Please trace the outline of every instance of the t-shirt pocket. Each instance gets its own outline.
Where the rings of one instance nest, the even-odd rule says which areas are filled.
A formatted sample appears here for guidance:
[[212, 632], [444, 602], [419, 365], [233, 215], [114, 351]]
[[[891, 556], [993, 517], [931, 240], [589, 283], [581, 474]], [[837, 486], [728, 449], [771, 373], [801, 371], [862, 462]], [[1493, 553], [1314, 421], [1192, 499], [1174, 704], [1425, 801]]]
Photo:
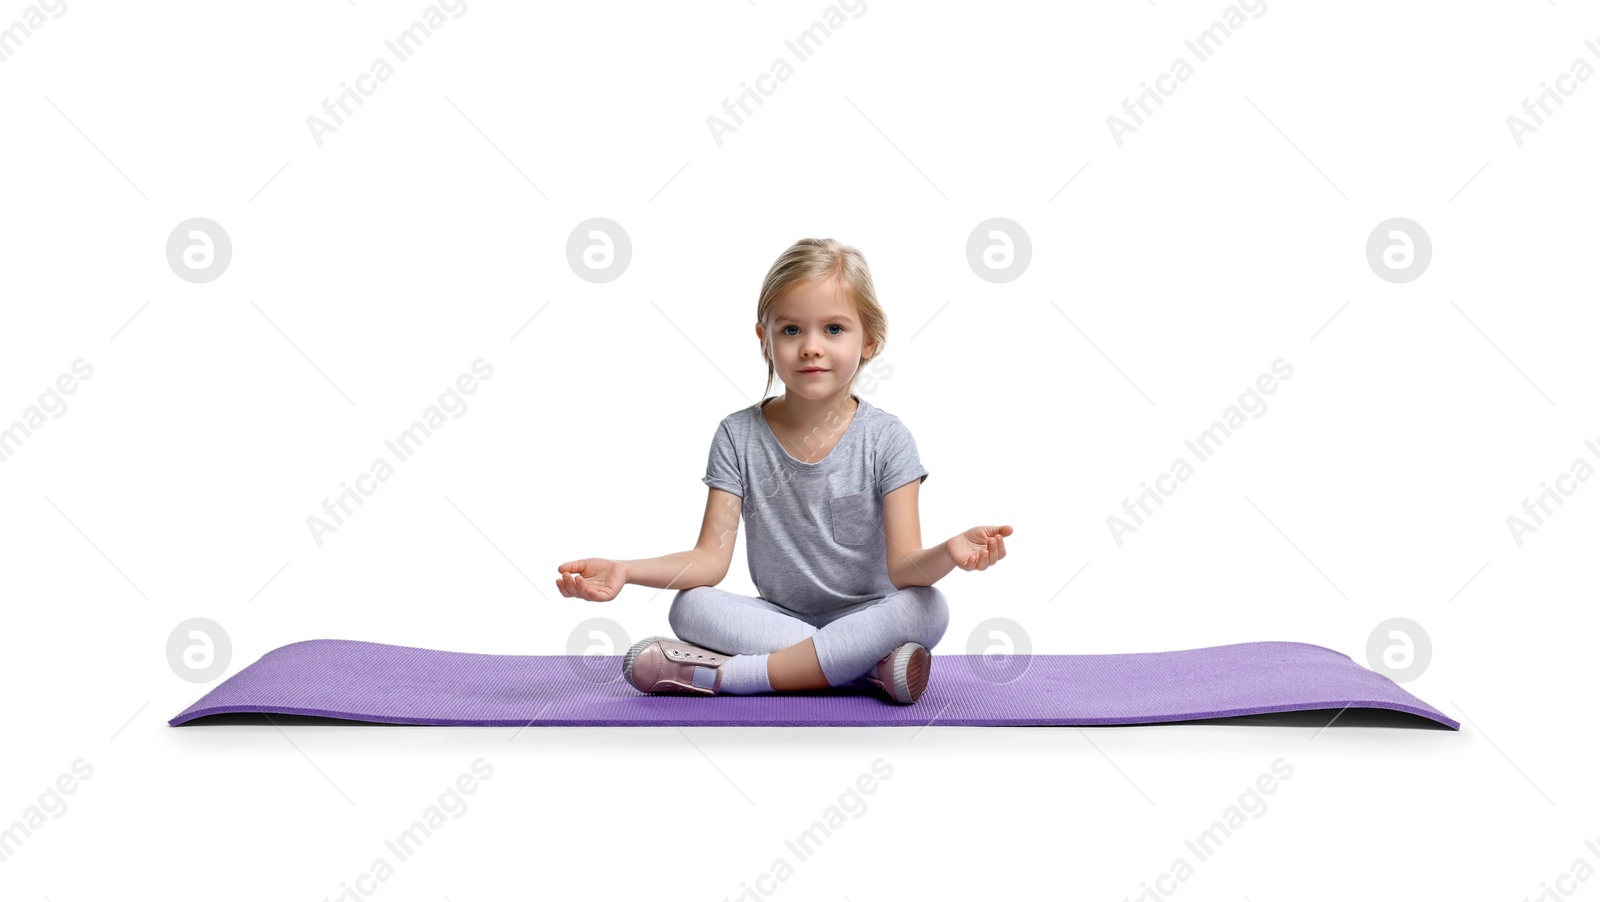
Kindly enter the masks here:
[[870, 488], [864, 491], [852, 494], [832, 497], [830, 501], [830, 511], [833, 536], [836, 542], [842, 545], [858, 546], [866, 544], [871, 537], [872, 530], [876, 527], [873, 492], [876, 488]]

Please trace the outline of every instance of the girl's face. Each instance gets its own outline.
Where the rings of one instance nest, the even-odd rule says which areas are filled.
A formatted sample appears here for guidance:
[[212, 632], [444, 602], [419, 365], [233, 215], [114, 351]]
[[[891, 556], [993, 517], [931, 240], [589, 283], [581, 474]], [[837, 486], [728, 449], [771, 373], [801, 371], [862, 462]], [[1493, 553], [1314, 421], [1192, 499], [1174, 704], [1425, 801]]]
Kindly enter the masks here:
[[[776, 373], [790, 391], [809, 399], [823, 399], [848, 388], [862, 358], [871, 356], [871, 345], [866, 345], [864, 331], [854, 306], [832, 280], [797, 284], [775, 301], [770, 309], [770, 346]], [[762, 324], [756, 324], [758, 338], [767, 339], [768, 335]]]

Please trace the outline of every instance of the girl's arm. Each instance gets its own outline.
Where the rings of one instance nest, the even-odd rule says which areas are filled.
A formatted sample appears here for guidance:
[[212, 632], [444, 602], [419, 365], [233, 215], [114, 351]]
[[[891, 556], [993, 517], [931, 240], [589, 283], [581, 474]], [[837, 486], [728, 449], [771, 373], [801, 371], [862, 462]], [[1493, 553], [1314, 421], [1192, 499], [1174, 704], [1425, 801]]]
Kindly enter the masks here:
[[897, 590], [912, 585], [931, 586], [950, 572], [955, 567], [955, 561], [942, 547], [922, 548], [918, 496], [921, 479], [917, 479], [884, 495], [884, 512], [887, 561], [890, 580]]
[[931, 586], [958, 567], [964, 570], [983, 570], [1005, 556], [1004, 538], [1014, 531], [1011, 526], [975, 527], [936, 546], [923, 548], [921, 543], [918, 495], [921, 480], [914, 480], [884, 496], [884, 508], [887, 563], [891, 583], [898, 589], [914, 586]]
[[917, 549], [903, 556], [900, 577], [891, 571], [891, 582], [898, 590], [911, 586], [931, 586], [950, 572], [956, 565], [944, 545]]
[[742, 497], [720, 489], [710, 488], [697, 547], [690, 550], [647, 559], [619, 561], [625, 566], [626, 582], [644, 586], [667, 589], [683, 589], [698, 586], [714, 586], [726, 577], [735, 548], [742, 509]]

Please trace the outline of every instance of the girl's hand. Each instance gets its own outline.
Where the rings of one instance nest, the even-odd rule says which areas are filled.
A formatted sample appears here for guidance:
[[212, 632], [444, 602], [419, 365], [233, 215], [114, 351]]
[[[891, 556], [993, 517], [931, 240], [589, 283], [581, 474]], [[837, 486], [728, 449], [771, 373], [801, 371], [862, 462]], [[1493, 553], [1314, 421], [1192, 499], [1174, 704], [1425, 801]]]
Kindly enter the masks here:
[[608, 601], [614, 599], [627, 582], [628, 568], [621, 562], [600, 558], [591, 558], [572, 561], [558, 565], [561, 576], [556, 582], [563, 597], [586, 599], [592, 601]]
[[945, 547], [959, 569], [968, 571], [986, 569], [1006, 555], [1003, 537], [1011, 535], [1014, 531], [1010, 525], [974, 527], [950, 539]]

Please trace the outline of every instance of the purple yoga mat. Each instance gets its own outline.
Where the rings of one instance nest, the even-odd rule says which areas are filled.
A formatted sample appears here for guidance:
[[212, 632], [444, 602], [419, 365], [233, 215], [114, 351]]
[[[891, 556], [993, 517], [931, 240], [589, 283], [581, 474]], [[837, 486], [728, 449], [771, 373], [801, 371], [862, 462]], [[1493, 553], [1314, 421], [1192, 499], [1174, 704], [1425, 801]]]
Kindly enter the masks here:
[[1306, 643], [1269, 641], [1162, 652], [1092, 655], [981, 656], [934, 653], [929, 687], [915, 705], [896, 705], [865, 681], [813, 692], [746, 696], [678, 696], [641, 694], [622, 677], [621, 656], [501, 655], [455, 652], [349, 640], [321, 639], [282, 645], [230, 677], [168, 723], [174, 726], [209, 715], [240, 712], [304, 715], [393, 724], [513, 726], [924, 726], [1101, 725], [1152, 723], [1319, 709], [1372, 708], [1403, 712], [1459, 729], [1459, 723], [1340, 652]]

